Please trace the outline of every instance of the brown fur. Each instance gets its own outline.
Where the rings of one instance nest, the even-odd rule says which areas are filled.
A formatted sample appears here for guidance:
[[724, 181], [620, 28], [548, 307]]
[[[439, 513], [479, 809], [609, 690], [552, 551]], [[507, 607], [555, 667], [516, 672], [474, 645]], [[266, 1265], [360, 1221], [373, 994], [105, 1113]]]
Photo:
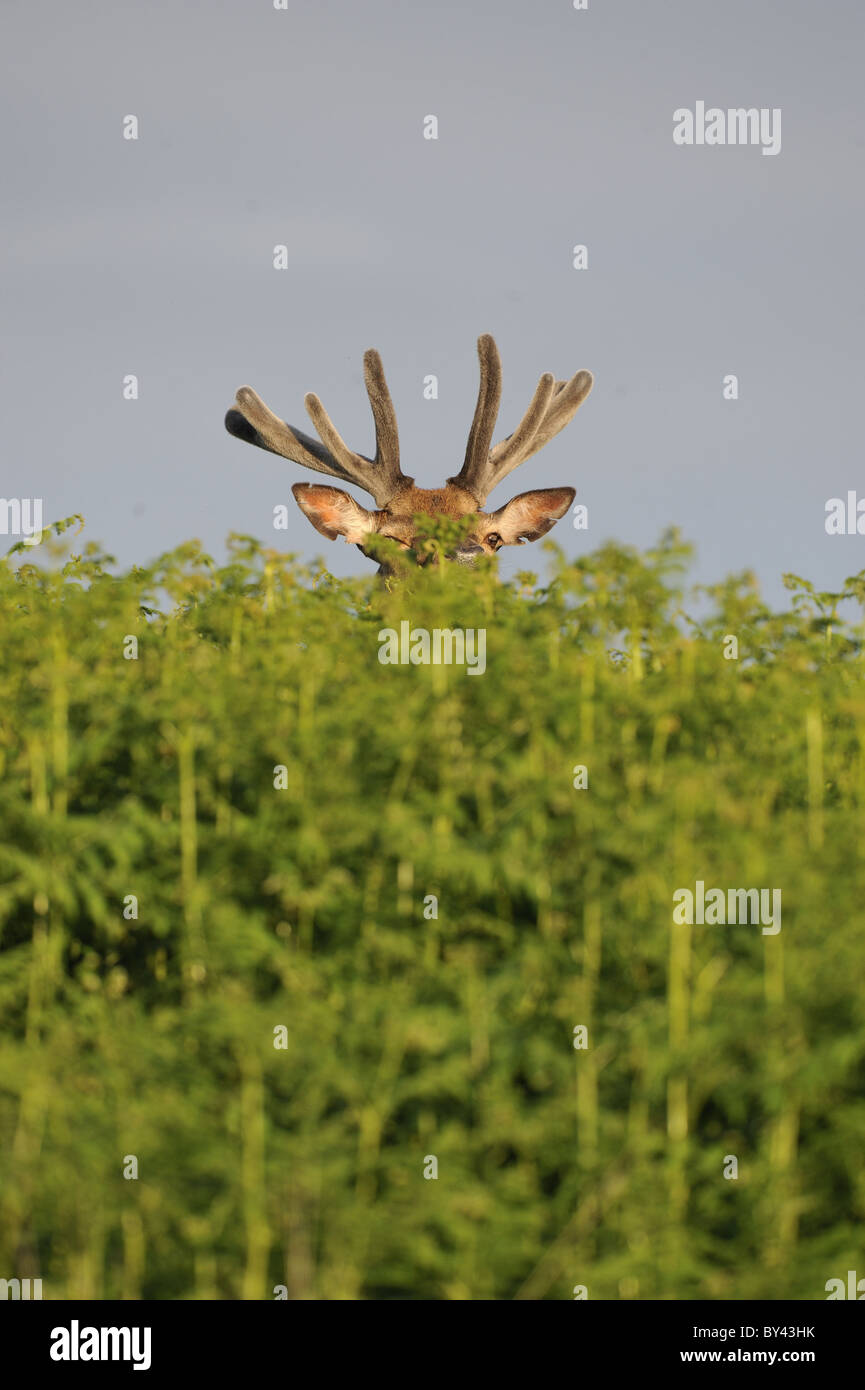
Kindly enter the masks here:
[[341, 489], [299, 482], [291, 488], [300, 508], [319, 532], [332, 540], [341, 535], [367, 554], [367, 537], [374, 534], [393, 539], [406, 551], [419, 549], [414, 516], [421, 514], [457, 519], [475, 513], [478, 521], [451, 557], [469, 563], [480, 553], [493, 555], [501, 546], [539, 538], [567, 511], [575, 495], [575, 489], [568, 487], [536, 490], [519, 495], [497, 512], [483, 513], [470, 493], [455, 484], [449, 484], [439, 491], [408, 486], [397, 493], [387, 508], [369, 512]]

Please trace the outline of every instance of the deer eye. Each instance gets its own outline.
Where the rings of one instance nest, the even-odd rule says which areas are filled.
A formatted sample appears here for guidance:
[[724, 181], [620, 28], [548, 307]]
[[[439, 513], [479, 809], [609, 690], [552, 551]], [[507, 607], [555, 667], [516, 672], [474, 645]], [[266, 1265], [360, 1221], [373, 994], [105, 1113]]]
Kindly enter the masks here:
[[497, 550], [503, 544], [502, 537], [497, 533], [491, 533], [485, 537], [485, 543], [490, 546], [493, 550]]

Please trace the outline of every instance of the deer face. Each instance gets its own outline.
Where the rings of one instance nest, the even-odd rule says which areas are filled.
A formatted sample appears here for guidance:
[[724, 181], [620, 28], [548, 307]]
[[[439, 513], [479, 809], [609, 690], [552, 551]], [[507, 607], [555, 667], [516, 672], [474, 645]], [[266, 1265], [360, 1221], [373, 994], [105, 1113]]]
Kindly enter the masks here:
[[[430, 490], [409, 486], [397, 492], [388, 506], [379, 510], [367, 510], [341, 489], [299, 482], [293, 486], [292, 492], [300, 508], [319, 532], [332, 540], [340, 536], [369, 555], [369, 537], [374, 535], [393, 540], [406, 552], [418, 552], [421, 544], [415, 519], [417, 515], [458, 519], [472, 514], [477, 518], [472, 528], [447, 557], [463, 564], [473, 564], [479, 555], [493, 555], [505, 544], [520, 544], [544, 535], [568, 509], [576, 492], [569, 487], [538, 490], [521, 494], [496, 512], [484, 513], [471, 493], [451, 482], [440, 490]], [[388, 573], [391, 567], [383, 563], [379, 572]]]
[[300, 508], [320, 533], [333, 541], [340, 536], [369, 555], [371, 536], [384, 536], [398, 543], [404, 551], [418, 551], [416, 516], [476, 518], [469, 532], [448, 558], [470, 564], [481, 554], [495, 554], [502, 546], [540, 538], [566, 513], [576, 493], [572, 487], [540, 489], [520, 494], [495, 512], [483, 512], [485, 499], [504, 477], [556, 435], [571, 419], [592, 388], [592, 374], [583, 370], [567, 381], [558, 381], [550, 374], [543, 374], [521, 422], [513, 433], [491, 448], [501, 389], [501, 362], [492, 336], [484, 334], [478, 341], [481, 380], [478, 398], [462, 470], [439, 489], [420, 489], [400, 468], [396, 418], [378, 353], [370, 349], [364, 356], [365, 379], [375, 424], [377, 450], [373, 460], [348, 449], [316, 396], [310, 392], [304, 400], [321, 442], [278, 419], [250, 387], [241, 387], [224, 423], [231, 434], [316, 471], [356, 484], [372, 495], [377, 509], [367, 510], [339, 487], [298, 483], [291, 489]]

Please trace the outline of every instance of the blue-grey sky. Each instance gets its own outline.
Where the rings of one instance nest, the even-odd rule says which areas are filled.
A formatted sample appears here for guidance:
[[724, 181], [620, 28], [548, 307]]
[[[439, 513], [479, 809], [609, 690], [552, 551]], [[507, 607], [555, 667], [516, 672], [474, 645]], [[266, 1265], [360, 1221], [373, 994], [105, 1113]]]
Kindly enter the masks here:
[[[277, 413], [311, 432], [302, 396], [316, 390], [349, 444], [368, 453], [373, 429], [361, 378], [364, 348], [380, 349], [399, 418], [404, 469], [430, 487], [460, 468], [477, 389], [476, 336], [495, 334], [505, 366], [499, 438], [515, 427], [543, 370], [564, 377], [590, 367], [596, 388], [568, 428], [494, 492], [491, 506], [526, 488], [571, 483], [590, 511], [588, 533], [561, 521], [551, 535], [576, 555], [611, 537], [644, 547], [672, 523], [697, 544], [700, 581], [752, 566], [775, 602], [787, 568], [828, 586], [865, 565], [865, 538], [824, 533], [825, 500], [865, 486], [859, 404], [862, 371], [865, 9], [859, 0], [593, 0], [579, 13], [569, 0], [293, 1], [281, 12], [268, 0], [93, 0], [74, 5], [2, 0], [3, 255], [3, 496], [43, 496], [46, 520], [83, 511], [88, 531], [124, 563], [141, 562], [193, 535], [219, 556], [231, 528], [327, 562], [336, 574], [370, 572], [372, 563], [353, 548], [321, 538], [292, 503], [290, 484], [315, 475], [229, 437], [221, 422], [239, 384], [251, 383]], [[674, 110], [696, 105], [782, 109], [782, 151], [766, 158], [758, 147], [677, 147], [672, 140]], [[537, 548], [504, 551], [503, 572], [546, 564]], [[291, 530], [272, 531], [273, 507], [291, 503]], [[139, 376], [140, 399], [122, 400], [125, 374]], [[573, 244], [588, 245], [588, 270], [572, 269]], [[740, 400], [722, 399], [725, 374], [738, 375]], [[288, 245], [289, 269], [273, 270], [273, 245]], [[121, 138], [125, 115], [139, 117], [140, 139]], [[439, 400], [423, 399], [423, 376], [438, 376]], [[425, 115], [438, 117], [439, 140], [423, 139]]]

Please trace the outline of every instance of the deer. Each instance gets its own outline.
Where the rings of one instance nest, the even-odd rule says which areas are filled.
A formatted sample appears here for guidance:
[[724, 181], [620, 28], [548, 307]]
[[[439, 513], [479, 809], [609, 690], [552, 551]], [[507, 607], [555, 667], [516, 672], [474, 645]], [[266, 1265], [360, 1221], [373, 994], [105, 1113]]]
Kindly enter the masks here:
[[[304, 482], [294, 484], [291, 491], [300, 508], [318, 532], [333, 541], [340, 536], [369, 556], [374, 536], [387, 537], [422, 565], [430, 558], [418, 539], [416, 516], [471, 518], [468, 531], [445, 558], [467, 565], [506, 546], [542, 538], [568, 511], [576, 493], [573, 487], [544, 488], [521, 493], [493, 512], [482, 510], [491, 492], [516, 468], [543, 447], [568, 424], [593, 387], [593, 374], [583, 369], [568, 380], [558, 380], [550, 373], [543, 373], [525, 413], [513, 433], [492, 446], [502, 386], [501, 356], [492, 335], [483, 333], [477, 343], [481, 381], [462, 468], [440, 488], [420, 488], [401, 469], [396, 415], [378, 351], [369, 348], [364, 355], [364, 378], [375, 427], [375, 454], [373, 458], [351, 451], [337, 431], [317, 395], [308, 392], [304, 404], [319, 436], [319, 441], [276, 416], [249, 385], [238, 388], [235, 405], [226, 413], [225, 426], [231, 435], [316, 472], [356, 485], [372, 497], [376, 510], [368, 510], [341, 488]], [[386, 561], [380, 564], [379, 575], [392, 574], [394, 568]]]

